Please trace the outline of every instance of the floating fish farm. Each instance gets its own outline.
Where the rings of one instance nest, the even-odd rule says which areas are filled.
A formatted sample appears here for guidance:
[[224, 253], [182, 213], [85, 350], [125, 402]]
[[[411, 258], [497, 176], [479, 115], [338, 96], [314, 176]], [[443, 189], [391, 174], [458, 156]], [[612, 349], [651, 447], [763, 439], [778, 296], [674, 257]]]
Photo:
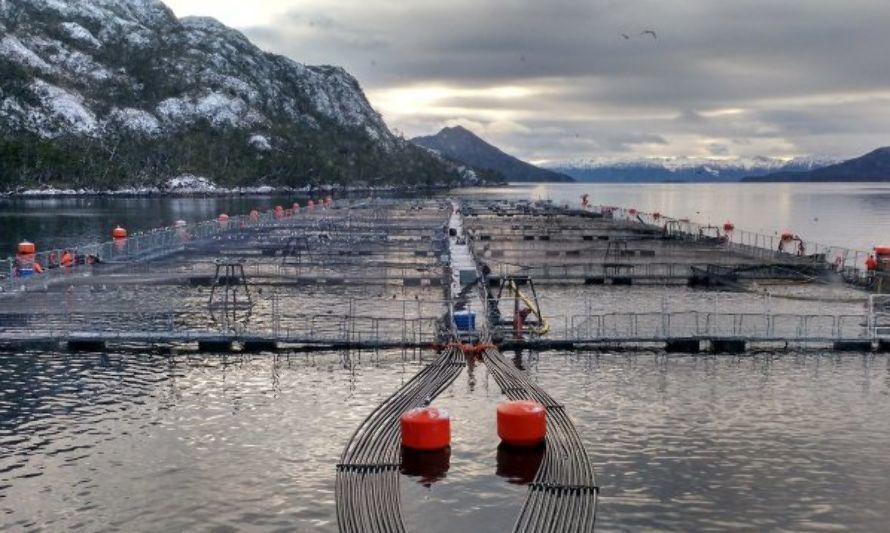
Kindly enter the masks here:
[[[617, 350], [654, 350], [666, 353], [744, 353], [758, 349], [890, 350], [890, 299], [883, 295], [885, 263], [880, 253], [875, 268], [859, 268], [865, 257], [849, 251], [802, 242], [796, 235], [764, 236], [739, 231], [730, 223], [717, 227], [629, 209], [556, 206], [547, 202], [442, 199], [373, 200], [284, 207], [174, 226], [132, 236], [117, 227], [110, 241], [41, 251], [38, 244], [22, 243], [16, 256], [0, 263], [0, 347], [11, 350], [37, 346], [78, 350], [156, 350], [219, 353], [251, 353], [336, 350], [349, 355], [393, 349], [422, 360], [422, 367], [356, 426], [331, 473], [335, 481], [336, 523], [342, 532], [407, 531], [399, 486], [401, 476], [415, 463], [448, 464], [451, 419], [437, 407], [437, 399], [470, 365], [484, 364], [506, 402], [531, 407], [512, 418], [498, 411], [498, 433], [505, 444], [537, 447], [542, 450], [512, 531], [593, 531], [599, 494], [593, 463], [573, 423], [570, 399], [553, 397], [501, 350]], [[420, 435], [420, 447], [405, 440], [408, 430]]]

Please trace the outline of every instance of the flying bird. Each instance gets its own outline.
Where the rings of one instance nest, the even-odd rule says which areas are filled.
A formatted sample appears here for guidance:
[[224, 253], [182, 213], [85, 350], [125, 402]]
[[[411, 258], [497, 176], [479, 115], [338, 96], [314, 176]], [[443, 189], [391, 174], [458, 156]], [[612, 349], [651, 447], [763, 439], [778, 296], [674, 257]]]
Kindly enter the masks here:
[[650, 35], [654, 38], [652, 39], [657, 39], [657, 35], [655, 31], [651, 30], [645, 30], [640, 33], [641, 36], [649, 34]]
[[622, 36], [625, 40], [629, 40], [631, 37], [625, 33], [621, 33], [620, 36]]

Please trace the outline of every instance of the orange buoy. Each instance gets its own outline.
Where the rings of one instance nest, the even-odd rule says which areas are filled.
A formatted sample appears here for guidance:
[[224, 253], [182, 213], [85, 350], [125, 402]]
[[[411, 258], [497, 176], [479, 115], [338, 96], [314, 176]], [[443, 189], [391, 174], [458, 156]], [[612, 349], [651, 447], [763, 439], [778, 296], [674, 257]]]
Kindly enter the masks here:
[[532, 401], [520, 400], [504, 402], [497, 406], [497, 427], [498, 435], [506, 445], [520, 447], [527, 447], [539, 445], [544, 441], [546, 434], [546, 410], [542, 404]]
[[18, 255], [31, 255], [36, 253], [36, 246], [34, 243], [27, 241], [23, 241], [18, 244], [17, 251]]
[[450, 445], [451, 438], [450, 417], [449, 412], [433, 407], [411, 409], [402, 414], [400, 418], [402, 445], [408, 449], [430, 451], [442, 449]]
[[126, 239], [128, 234], [126, 229], [118, 225], [113, 229], [112, 234], [113, 239]]

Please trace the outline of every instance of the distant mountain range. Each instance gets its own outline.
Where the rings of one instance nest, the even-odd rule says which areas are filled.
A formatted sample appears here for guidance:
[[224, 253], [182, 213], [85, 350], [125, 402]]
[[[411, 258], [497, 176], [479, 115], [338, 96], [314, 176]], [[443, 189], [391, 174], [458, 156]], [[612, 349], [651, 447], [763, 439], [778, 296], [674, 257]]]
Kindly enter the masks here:
[[808, 171], [836, 163], [839, 159], [821, 158], [803, 158], [788, 160], [764, 157], [719, 159], [682, 157], [674, 158], [643, 158], [627, 160], [613, 158], [587, 159], [551, 166], [552, 170], [568, 175], [579, 181], [592, 182], [630, 183], [637, 182], [737, 182], [747, 177], [770, 173], [783, 172], [787, 173]]
[[418, 137], [411, 139], [413, 143], [433, 151], [449, 159], [466, 165], [479, 172], [495, 172], [509, 182], [569, 182], [574, 181], [570, 176], [554, 171], [537, 167], [505, 153], [468, 130], [460, 126], [444, 128], [435, 135]]
[[0, 0], [0, 191], [33, 186], [55, 186], [115, 189], [135, 185], [157, 186], [180, 174], [199, 174], [226, 186], [343, 184], [356, 186], [457, 184], [460, 175], [457, 167], [392, 134], [378, 113], [369, 104], [357, 81], [339, 66], [310, 66], [260, 50], [240, 33], [210, 18], [188, 17], [179, 19], [160, 0]]
[[797, 172], [781, 171], [761, 176], [749, 177], [743, 181], [762, 182], [844, 182], [867, 181], [890, 181], [890, 147], [879, 148], [860, 157], [841, 162], [804, 172]]

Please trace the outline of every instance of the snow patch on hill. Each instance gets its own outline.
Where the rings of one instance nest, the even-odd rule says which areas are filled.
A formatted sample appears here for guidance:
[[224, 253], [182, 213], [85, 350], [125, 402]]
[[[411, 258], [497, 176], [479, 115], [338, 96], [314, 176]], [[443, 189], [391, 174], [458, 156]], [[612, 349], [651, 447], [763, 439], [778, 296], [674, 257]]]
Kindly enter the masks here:
[[[50, 137], [65, 129], [82, 134], [93, 134], [97, 128], [96, 116], [85, 106], [81, 96], [37, 79], [32, 85], [33, 92], [39, 97], [44, 108], [48, 110], [51, 119], [55, 119], [55, 125], [52, 121], [49, 128], [40, 131], [43, 136]], [[41, 118], [39, 112], [32, 112], [32, 119], [37, 121]]]
[[6, 57], [12, 61], [24, 67], [31, 67], [43, 73], [52, 73], [54, 68], [33, 51], [22, 43], [19, 39], [13, 36], [5, 36], [0, 42], [0, 54]]
[[70, 38], [89, 45], [94, 48], [101, 48], [102, 44], [91, 32], [76, 22], [65, 22], [60, 25], [61, 27]]
[[184, 174], [167, 180], [162, 187], [165, 191], [179, 193], [205, 193], [217, 191], [217, 186], [210, 178], [188, 174]]
[[109, 125], [118, 126], [131, 132], [145, 134], [151, 136], [161, 134], [161, 125], [157, 118], [153, 115], [143, 110], [131, 108], [114, 108], [111, 113], [108, 121]]
[[251, 124], [262, 123], [265, 119], [256, 112], [252, 112], [245, 101], [237, 97], [232, 97], [220, 92], [213, 92], [196, 98], [188, 97], [180, 97], [165, 99], [156, 108], [157, 114], [170, 123], [185, 124], [190, 124], [200, 119], [205, 119], [215, 126], [237, 126]]
[[268, 137], [259, 134], [255, 134], [250, 137], [248, 142], [250, 146], [260, 151], [268, 151], [272, 149], [271, 143]]

